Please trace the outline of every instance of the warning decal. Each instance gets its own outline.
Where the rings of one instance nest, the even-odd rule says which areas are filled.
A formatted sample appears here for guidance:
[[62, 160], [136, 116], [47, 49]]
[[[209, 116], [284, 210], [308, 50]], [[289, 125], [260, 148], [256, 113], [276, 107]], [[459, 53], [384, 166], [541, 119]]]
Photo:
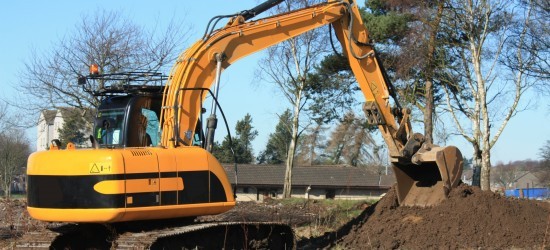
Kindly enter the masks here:
[[111, 167], [110, 163], [101, 162], [97, 162], [95, 163], [90, 163], [90, 174], [111, 173]]
[[99, 168], [98, 169], [97, 164], [93, 163], [91, 169], [90, 168], [90, 173], [100, 173]]

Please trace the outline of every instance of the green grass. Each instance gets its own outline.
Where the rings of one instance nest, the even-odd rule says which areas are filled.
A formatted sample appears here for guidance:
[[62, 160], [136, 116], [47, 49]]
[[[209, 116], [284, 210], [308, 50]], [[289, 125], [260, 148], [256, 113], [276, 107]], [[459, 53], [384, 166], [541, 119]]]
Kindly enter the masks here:
[[325, 206], [336, 206], [342, 208], [350, 208], [359, 204], [363, 204], [365, 203], [371, 205], [378, 201], [376, 200], [358, 200], [336, 199], [310, 199], [308, 200], [304, 198], [288, 198], [284, 199], [277, 199], [277, 201], [284, 205], [292, 205], [303, 204], [307, 202], [314, 202], [319, 203]]
[[[25, 200], [27, 198], [26, 194], [12, 194], [9, 199]], [[1, 197], [0, 195], [0, 199], [6, 199], [6, 197], [2, 195]]]
[[27, 198], [26, 194], [12, 194], [10, 198], [13, 199], [25, 199]]
[[280, 199], [276, 201], [286, 206], [303, 206], [311, 204], [322, 208], [319, 212], [314, 221], [306, 225], [302, 225], [294, 229], [298, 237], [310, 237], [323, 235], [325, 232], [334, 231], [341, 227], [352, 219], [360, 215], [364, 211], [365, 204], [370, 206], [376, 202], [376, 200], [347, 200], [329, 199], [309, 200], [302, 198], [289, 198], [287, 199]]

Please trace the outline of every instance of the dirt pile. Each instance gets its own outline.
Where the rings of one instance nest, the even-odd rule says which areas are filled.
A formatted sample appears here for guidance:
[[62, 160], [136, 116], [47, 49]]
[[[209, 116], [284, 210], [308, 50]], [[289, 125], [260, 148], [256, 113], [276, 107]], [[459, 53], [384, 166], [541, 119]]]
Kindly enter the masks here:
[[[358, 217], [336, 232], [325, 236], [321, 241], [327, 242], [328, 246], [337, 246], [349, 249], [376, 248], [389, 249], [403, 248], [407, 249], [446, 248], [490, 248], [494, 249], [511, 248], [537, 248], [548, 247], [550, 243], [549, 229], [550, 217], [549, 203], [508, 198], [467, 185], [461, 185], [450, 193], [450, 198], [438, 206], [429, 208], [403, 207], [398, 206], [396, 195], [393, 189], [376, 204], [368, 208]], [[314, 247], [316, 241], [310, 241], [304, 248]], [[325, 245], [317, 240], [318, 247]]]

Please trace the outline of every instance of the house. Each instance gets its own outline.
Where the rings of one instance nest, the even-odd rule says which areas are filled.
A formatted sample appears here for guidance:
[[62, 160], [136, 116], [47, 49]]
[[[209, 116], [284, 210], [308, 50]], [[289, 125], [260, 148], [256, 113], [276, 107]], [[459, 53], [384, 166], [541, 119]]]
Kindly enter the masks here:
[[48, 146], [52, 139], [59, 138], [58, 130], [63, 123], [63, 120], [59, 111], [57, 110], [43, 110], [40, 115], [40, 116], [37, 128], [37, 151], [40, 151], [48, 149]]
[[528, 171], [518, 171], [516, 177], [512, 186], [506, 188], [540, 188], [544, 187], [540, 180], [535, 174], [534, 172]]
[[[541, 182], [537, 172], [529, 171], [516, 171], [511, 173], [510, 182], [505, 186], [495, 178], [498, 176], [494, 173], [491, 174], [491, 190], [502, 193], [505, 190], [536, 188], [542, 188], [546, 186]], [[470, 169], [463, 171], [462, 181], [467, 184], [471, 186], [473, 171]]]
[[[292, 197], [297, 197], [311, 199], [378, 199], [389, 190], [391, 186], [395, 183], [395, 179], [393, 175], [379, 175], [371, 172], [363, 168], [354, 167], [343, 165], [336, 166], [298, 166], [293, 168], [292, 189]], [[237, 187], [236, 192], [238, 201], [260, 201], [267, 197], [276, 198], [281, 198], [282, 194], [285, 171], [285, 165], [237, 165], [238, 179], [235, 179], [235, 170], [234, 165], [223, 165], [233, 186], [237, 182]]]
[[[59, 139], [59, 129], [63, 128], [64, 122], [64, 118], [76, 114], [73, 112], [82, 112], [81, 110], [74, 108], [70, 108], [66, 107], [53, 110], [43, 110], [40, 114], [37, 129], [37, 151], [47, 150], [52, 140]], [[92, 112], [85, 112], [85, 117], [83, 118], [87, 121], [93, 121]], [[91, 134], [90, 128], [83, 128], [82, 130], [86, 134]], [[87, 142], [80, 145], [79, 146], [87, 147], [91, 145]], [[77, 115], [81, 115], [80, 113]]]

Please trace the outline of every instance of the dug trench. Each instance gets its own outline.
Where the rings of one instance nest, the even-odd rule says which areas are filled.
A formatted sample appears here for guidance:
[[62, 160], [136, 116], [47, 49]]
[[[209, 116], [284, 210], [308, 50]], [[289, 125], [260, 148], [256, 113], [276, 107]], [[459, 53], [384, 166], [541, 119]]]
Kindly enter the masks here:
[[[456, 249], [473, 248], [508, 249], [512, 248], [529, 249], [547, 249], [550, 244], [550, 202], [509, 198], [463, 184], [451, 191], [448, 199], [437, 206], [426, 208], [398, 206], [396, 195], [393, 188], [381, 200], [370, 206], [360, 203], [354, 209], [362, 212], [346, 222], [341, 227], [311, 236], [303, 232], [305, 228], [317, 227], [321, 225], [320, 220], [325, 220], [324, 224], [336, 223], [330, 210], [339, 209], [313, 200], [287, 204], [276, 200], [266, 201], [262, 203], [248, 202], [241, 203], [234, 209], [226, 213], [215, 216], [207, 216], [196, 218], [201, 221], [278, 221], [292, 226], [297, 234], [297, 249], [321, 249], [326, 248], [349, 249], [427, 249], [440, 248]], [[47, 224], [37, 222], [27, 217], [24, 201], [3, 201], [1, 205], [1, 225], [8, 237], [0, 238], [0, 248], [9, 248], [23, 235], [29, 232], [45, 230]], [[7, 217], [8, 211], [12, 218]], [[13, 221], [15, 213], [17, 220]]]

